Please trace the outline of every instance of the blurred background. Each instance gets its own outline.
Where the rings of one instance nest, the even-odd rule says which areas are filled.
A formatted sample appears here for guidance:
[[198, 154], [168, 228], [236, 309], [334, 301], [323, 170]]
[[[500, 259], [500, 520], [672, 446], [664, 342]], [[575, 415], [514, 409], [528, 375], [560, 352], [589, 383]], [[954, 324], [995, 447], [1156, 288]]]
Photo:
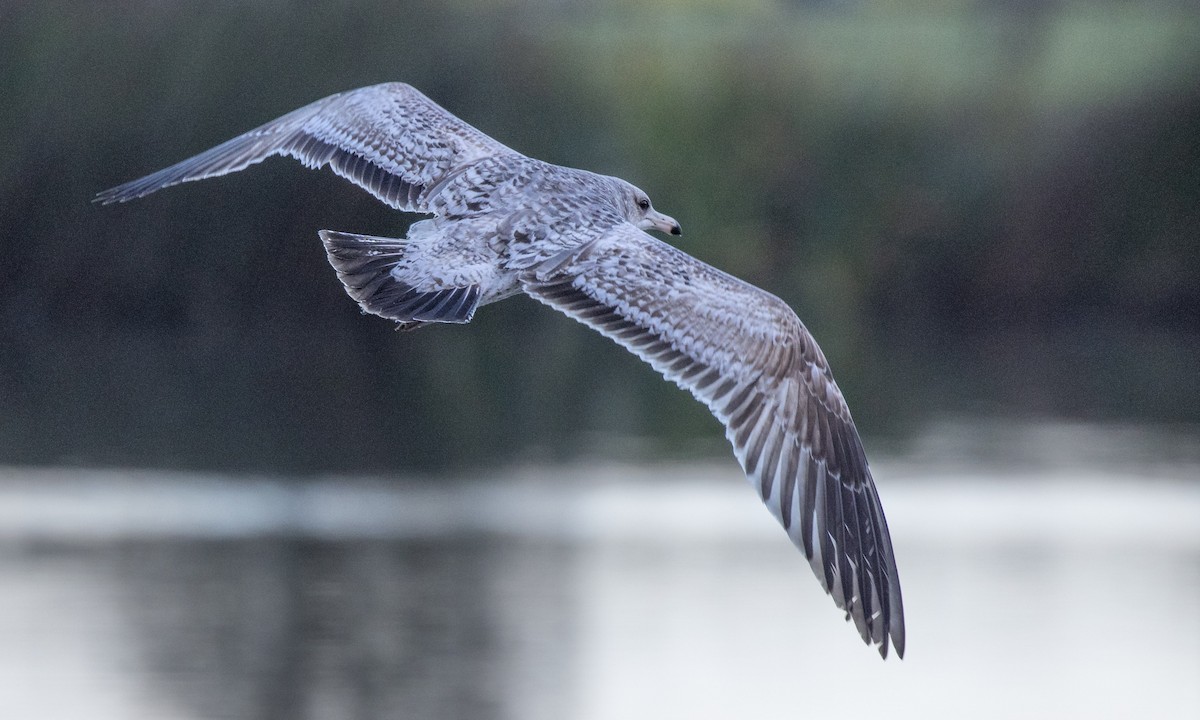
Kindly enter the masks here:
[[[1119, 717], [1200, 715], [1200, 36], [1200, 13], [1188, 2], [791, 2], [355, 1], [344, 3], [0, 0], [0, 427], [0, 716], [126, 718], [640, 717], [819, 716]], [[330, 93], [390, 80], [405, 80], [499, 141], [536, 158], [627, 178], [684, 226], [680, 248], [777, 294], [795, 308], [824, 348], [863, 434], [893, 531], [909, 615], [909, 659], [884, 662], [861, 646], [742, 479], [718, 425], [704, 408], [610, 341], [523, 297], [483, 309], [470, 325], [399, 334], [345, 296], [315, 235], [322, 228], [402, 237], [410, 221], [339, 178], [283, 159], [111, 208], [91, 204], [95, 192], [157, 170]]]

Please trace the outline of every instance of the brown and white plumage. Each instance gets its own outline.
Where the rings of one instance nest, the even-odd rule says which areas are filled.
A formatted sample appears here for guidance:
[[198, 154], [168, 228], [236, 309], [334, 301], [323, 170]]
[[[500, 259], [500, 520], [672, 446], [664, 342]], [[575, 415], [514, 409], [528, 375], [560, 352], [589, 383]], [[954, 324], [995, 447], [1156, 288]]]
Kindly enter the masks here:
[[459, 120], [408, 85], [391, 82], [325, 98], [176, 165], [97, 195], [101, 203], [128, 201], [174, 184], [235, 172], [273, 155], [292, 156], [310, 167], [328, 166], [394, 208], [435, 216], [412, 226], [404, 240], [321, 231], [330, 260], [351, 296], [367, 311], [412, 328], [431, 322], [468, 322], [478, 307], [521, 292], [580, 321], [618, 342], [707, 405], [723, 424], [738, 459], [761, 498], [809, 560], [819, 581], [854, 622], [864, 640], [886, 657], [890, 643], [902, 656], [905, 642], [902, 601], [890, 536], [859, 435], [822, 352], [794, 312], [777, 297], [720, 271], [645, 233], [647, 229], [680, 232], [672, 219], [654, 210], [643, 192], [622, 180], [546, 163], [519, 154]]

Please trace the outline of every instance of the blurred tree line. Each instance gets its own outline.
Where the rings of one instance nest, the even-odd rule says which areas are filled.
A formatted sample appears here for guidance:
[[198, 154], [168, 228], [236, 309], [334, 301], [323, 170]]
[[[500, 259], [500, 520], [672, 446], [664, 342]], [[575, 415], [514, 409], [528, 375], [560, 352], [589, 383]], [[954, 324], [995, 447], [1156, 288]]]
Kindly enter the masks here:
[[570, 2], [355, 1], [323, 7], [281, 0], [189, 2], [0, 2], [0, 138], [0, 250], [0, 463], [83, 463], [305, 471], [427, 469], [619, 452], [646, 457], [725, 453], [721, 431], [704, 409], [609, 341], [524, 298], [485, 308], [471, 325], [395, 334], [386, 320], [361, 316], [328, 267], [315, 231], [326, 228], [399, 236], [411, 221], [330, 174], [278, 159], [226, 178], [174, 188], [125, 206], [93, 206], [94, 192], [161, 168], [327, 94], [378, 82], [403, 79], [502, 142], [534, 157], [621, 176], [642, 187], [684, 226], [683, 249], [785, 298], [820, 341], [867, 437], [897, 438], [930, 417], [961, 413], [1197, 422], [1200, 410], [1200, 14], [1180, 3], [770, 2]]

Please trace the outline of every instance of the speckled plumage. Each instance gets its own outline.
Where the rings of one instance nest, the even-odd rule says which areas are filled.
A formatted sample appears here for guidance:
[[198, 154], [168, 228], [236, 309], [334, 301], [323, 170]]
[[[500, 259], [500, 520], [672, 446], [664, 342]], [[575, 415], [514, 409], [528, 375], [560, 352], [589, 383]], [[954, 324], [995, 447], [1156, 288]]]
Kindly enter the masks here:
[[366, 310], [413, 328], [431, 322], [469, 322], [478, 307], [522, 292], [598, 330], [630, 350], [707, 405], [723, 424], [737, 457], [761, 498], [810, 562], [821, 584], [854, 622], [862, 636], [886, 657], [889, 641], [902, 656], [905, 639], [901, 593], [888, 529], [859, 436], [822, 352], [794, 312], [777, 297], [722, 272], [645, 233], [650, 228], [678, 234], [678, 224], [652, 208], [644, 192], [619, 179], [544, 163], [515, 152], [455, 117], [406, 84], [392, 82], [327, 97], [178, 164], [97, 195], [102, 203], [129, 201], [170, 185], [235, 172], [274, 155], [290, 156], [315, 169], [326, 165], [396, 209], [435, 216], [412, 225], [404, 240], [321, 230], [329, 258], [350, 295]]

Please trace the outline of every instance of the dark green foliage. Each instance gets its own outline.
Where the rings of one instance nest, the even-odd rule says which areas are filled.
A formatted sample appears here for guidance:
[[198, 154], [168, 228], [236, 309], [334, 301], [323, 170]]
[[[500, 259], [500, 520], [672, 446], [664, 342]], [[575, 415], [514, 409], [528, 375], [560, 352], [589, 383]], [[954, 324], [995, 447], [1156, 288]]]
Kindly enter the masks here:
[[1162, 3], [1126, 13], [1118, 4], [1007, 12], [946, 3], [938, 13], [902, 15], [862, 8], [705, 6], [506, 4], [351, 2], [316, 9], [302, 3], [47, 2], [0, 8], [0, 139], [0, 463], [130, 464], [307, 471], [441, 468], [612, 451], [614, 438], [651, 437], [649, 445], [615, 444], [644, 454], [724, 453], [720, 430], [703, 408], [610, 342], [524, 298], [484, 308], [470, 325], [396, 334], [387, 321], [358, 314], [325, 260], [317, 229], [400, 236], [410, 221], [329, 174], [278, 159], [227, 178], [174, 188], [125, 206], [95, 207], [95, 192], [155, 170], [328, 93], [388, 80], [406, 80], [500, 141], [541, 159], [619, 175], [646, 189], [685, 228], [679, 247], [784, 297], [815, 331], [868, 437], [941, 412], [965, 411], [1200, 421], [1200, 118], [1198, 16]]

